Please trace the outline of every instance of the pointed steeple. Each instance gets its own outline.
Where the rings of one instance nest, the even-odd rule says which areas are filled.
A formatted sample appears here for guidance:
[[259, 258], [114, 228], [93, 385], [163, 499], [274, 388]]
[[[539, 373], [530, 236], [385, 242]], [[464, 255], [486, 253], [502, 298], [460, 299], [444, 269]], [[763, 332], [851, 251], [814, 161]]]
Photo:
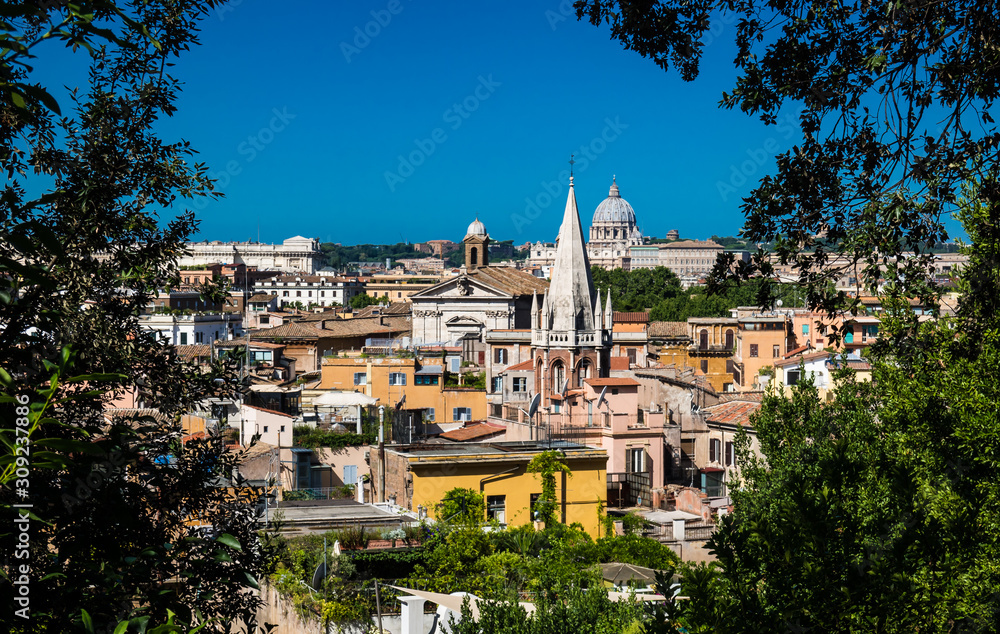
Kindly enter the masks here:
[[549, 308], [552, 312], [551, 328], [556, 331], [585, 330], [593, 330], [595, 321], [593, 311], [595, 293], [574, 190], [573, 178], [571, 175], [567, 201], [558, 241], [550, 286], [546, 298]]
[[595, 292], [596, 298], [594, 310], [595, 329], [599, 330], [603, 329], [603, 314], [601, 306], [600, 294]]
[[537, 296], [537, 292], [533, 290], [532, 295], [532, 301], [530, 313], [530, 319], [531, 329], [533, 330], [538, 327], [539, 319], [539, 310]]
[[540, 329], [547, 330], [551, 328], [551, 319], [548, 301], [549, 293], [544, 293], [541, 308], [541, 322]]
[[605, 305], [605, 328], [609, 329], [609, 330], [613, 328], [613, 312], [611, 296], [611, 291], [610, 287], [608, 288], [607, 299]]

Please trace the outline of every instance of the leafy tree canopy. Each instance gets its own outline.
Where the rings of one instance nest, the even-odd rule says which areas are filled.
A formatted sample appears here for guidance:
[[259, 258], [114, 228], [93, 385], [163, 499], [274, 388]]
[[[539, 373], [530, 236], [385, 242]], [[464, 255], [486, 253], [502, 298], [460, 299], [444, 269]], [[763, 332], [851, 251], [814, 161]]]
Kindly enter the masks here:
[[[858, 266], [865, 290], [874, 290], [884, 278], [900, 296], [919, 297], [931, 306], [940, 290], [933, 282], [932, 251], [948, 239], [944, 221], [958, 210], [962, 183], [992, 174], [999, 166], [1000, 134], [991, 114], [1000, 89], [1000, 8], [993, 2], [917, 0], [903, 3], [736, 2], [732, 0], [576, 0], [577, 14], [596, 25], [609, 24], [612, 38], [666, 70], [676, 67], [685, 81], [696, 79], [707, 38], [716, 36], [720, 25], [733, 24], [737, 49], [735, 87], [721, 95], [721, 107], [741, 110], [775, 126], [782, 108], [797, 108], [801, 139], [793, 148], [777, 156], [774, 173], [763, 177], [741, 207], [747, 220], [741, 236], [752, 243], [774, 243], [773, 255], [758, 250], [749, 266], [735, 266], [731, 258], [716, 265], [716, 279], [744, 279], [762, 272], [768, 278], [774, 261], [794, 265], [807, 292], [809, 306], [830, 311], [855, 308], [857, 299], [835, 292], [827, 282]], [[758, 304], [770, 304], [768, 285], [763, 285]]]
[[[231, 397], [235, 374], [223, 362], [207, 373], [180, 363], [175, 350], [141, 327], [139, 316], [157, 290], [177, 283], [176, 259], [197, 223], [185, 207], [194, 197], [213, 195], [211, 182], [186, 141], [163, 141], [153, 132], [159, 118], [173, 114], [179, 83], [170, 73], [176, 57], [197, 43], [197, 22], [217, 3], [190, 1], [95, 2], [5, 3], [0, 60], [0, 166], [7, 177], [0, 198], [0, 406], [3, 410], [0, 505], [4, 541], [13, 544], [14, 519], [28, 519], [24, 556], [6, 548], [0, 558], [0, 569], [8, 582], [27, 579], [31, 599], [23, 618], [8, 607], [0, 619], [6, 631], [140, 631], [158, 626], [181, 632], [201, 622], [205, 631], [230, 631], [237, 618], [252, 626], [259, 600], [253, 591], [265, 555], [255, 531], [255, 493], [222, 487], [232, 475], [238, 456], [226, 450], [220, 436], [183, 442], [180, 415], [208, 397]], [[90, 63], [89, 81], [66, 97], [41, 84], [32, 65], [40, 48], [61, 43], [79, 52], [75, 59]], [[121, 398], [148, 409], [108, 417], [104, 409]], [[14, 503], [31, 503], [27, 516]]]

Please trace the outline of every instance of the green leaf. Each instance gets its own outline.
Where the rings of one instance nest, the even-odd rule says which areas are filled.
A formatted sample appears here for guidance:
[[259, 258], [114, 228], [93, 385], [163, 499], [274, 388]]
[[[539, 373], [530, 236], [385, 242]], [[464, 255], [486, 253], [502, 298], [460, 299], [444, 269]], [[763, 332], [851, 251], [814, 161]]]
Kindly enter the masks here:
[[228, 546], [237, 550], [243, 550], [238, 540], [233, 536], [227, 533], [224, 533], [217, 538], [216, 541], [223, 544]]
[[93, 623], [92, 619], [89, 614], [85, 609], [81, 609], [81, 614], [82, 622], [84, 629], [92, 634], [95, 632]]
[[11, 99], [14, 105], [18, 108], [22, 109], [26, 109], [26, 104], [23, 97], [20, 93], [12, 91], [11, 94]]
[[118, 623], [114, 630], [113, 634], [125, 634], [127, 631], [129, 623], [128, 621], [123, 621]]

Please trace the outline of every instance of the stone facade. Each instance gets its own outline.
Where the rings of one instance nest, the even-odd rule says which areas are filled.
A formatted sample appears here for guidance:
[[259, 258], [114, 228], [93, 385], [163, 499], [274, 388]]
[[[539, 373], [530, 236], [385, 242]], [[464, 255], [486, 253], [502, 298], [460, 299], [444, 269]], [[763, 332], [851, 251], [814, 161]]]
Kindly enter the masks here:
[[318, 240], [296, 236], [285, 240], [279, 245], [254, 242], [229, 242], [211, 241], [186, 243], [187, 253], [178, 259], [178, 266], [202, 266], [214, 264], [235, 264], [240, 263], [263, 270], [274, 270], [291, 273], [296, 272], [315, 273], [319, 266], [321, 255]]

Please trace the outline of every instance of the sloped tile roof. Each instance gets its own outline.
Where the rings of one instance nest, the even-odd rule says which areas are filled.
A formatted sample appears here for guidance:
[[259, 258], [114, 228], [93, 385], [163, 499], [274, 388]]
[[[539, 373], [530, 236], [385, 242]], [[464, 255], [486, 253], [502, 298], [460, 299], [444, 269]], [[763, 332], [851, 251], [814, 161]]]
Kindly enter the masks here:
[[487, 423], [477, 423], [443, 433], [438, 437], [457, 442], [469, 441], [494, 436], [505, 432], [504, 427]]
[[649, 337], [672, 338], [679, 338], [688, 337], [688, 326], [687, 322], [677, 322], [655, 321], [649, 323], [647, 332]]
[[612, 377], [608, 378], [597, 378], [585, 379], [586, 383], [594, 387], [615, 386], [613, 387], [628, 386], [638, 386], [641, 384], [634, 379], [625, 377]]
[[507, 367], [503, 372], [514, 371], [532, 371], [534, 366], [533, 365], [533, 361], [529, 359], [520, 363]]
[[487, 266], [475, 270], [469, 273], [469, 277], [509, 295], [515, 296], [530, 295], [534, 292], [540, 295], [546, 293], [549, 287], [549, 282], [514, 268], [510, 267], [499, 267]]
[[762, 405], [758, 402], [741, 400], [722, 403], [709, 407], [703, 409], [702, 411], [707, 422], [713, 422], [723, 424], [743, 426], [751, 426], [750, 418]]
[[644, 311], [638, 312], [627, 312], [613, 311], [612, 319], [613, 323], [621, 323], [632, 322], [645, 323], [649, 321], [649, 313]]

